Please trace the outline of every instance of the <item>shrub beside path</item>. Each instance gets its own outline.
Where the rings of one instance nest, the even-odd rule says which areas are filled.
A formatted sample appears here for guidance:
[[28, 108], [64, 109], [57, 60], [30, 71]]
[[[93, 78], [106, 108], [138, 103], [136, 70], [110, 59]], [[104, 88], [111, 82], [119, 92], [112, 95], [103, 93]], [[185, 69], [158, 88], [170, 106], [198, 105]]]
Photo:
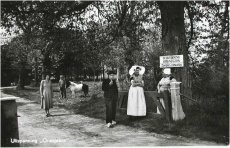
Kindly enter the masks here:
[[[118, 124], [112, 128], [106, 128], [105, 121], [88, 117], [81, 115], [75, 114], [62, 108], [55, 106], [50, 111], [52, 117], [45, 117], [45, 111], [42, 109], [40, 109], [40, 105], [24, 98], [20, 98], [16, 100], [18, 107], [17, 109], [20, 116], [18, 119], [19, 131], [19, 136], [20, 140], [31, 140], [20, 144], [21, 147], [70, 147], [85, 146], [89, 147], [94, 146], [100, 147], [98, 146], [121, 146], [125, 147], [130, 146], [204, 146], [219, 145], [213, 142], [203, 141], [196, 139], [192, 139], [170, 135], [163, 134], [149, 133], [149, 132]], [[1, 92], [1, 97], [8, 97], [13, 95], [8, 95]]]

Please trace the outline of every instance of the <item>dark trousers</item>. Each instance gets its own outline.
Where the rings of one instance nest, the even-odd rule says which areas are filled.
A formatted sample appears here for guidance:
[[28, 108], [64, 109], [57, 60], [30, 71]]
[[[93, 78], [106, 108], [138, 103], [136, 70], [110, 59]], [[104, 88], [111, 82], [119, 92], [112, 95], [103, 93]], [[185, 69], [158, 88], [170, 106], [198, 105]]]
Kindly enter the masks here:
[[112, 120], [115, 121], [116, 111], [116, 109], [117, 99], [107, 99], [106, 97], [105, 101], [106, 109], [106, 123], [112, 123]]
[[163, 98], [165, 106], [165, 114], [166, 118], [168, 121], [172, 120], [172, 108], [171, 97], [169, 91], [165, 90], [164, 92], [160, 92], [162, 93], [164, 97]]
[[60, 87], [61, 95], [62, 98], [66, 98], [66, 89], [64, 87]]

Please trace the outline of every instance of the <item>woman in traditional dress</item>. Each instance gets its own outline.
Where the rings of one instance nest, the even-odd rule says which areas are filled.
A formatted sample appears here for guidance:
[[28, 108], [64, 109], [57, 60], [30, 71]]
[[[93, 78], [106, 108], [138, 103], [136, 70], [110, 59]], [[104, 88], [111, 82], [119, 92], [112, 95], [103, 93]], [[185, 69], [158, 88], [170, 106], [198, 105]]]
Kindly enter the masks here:
[[[177, 82], [176, 79], [171, 76], [171, 69], [169, 68], [165, 68], [163, 71], [163, 77], [159, 82], [157, 86], [158, 90], [158, 93], [161, 93], [166, 90], [170, 92], [171, 94], [170, 85], [180, 84], [180, 82]], [[181, 103], [180, 97], [171, 97], [169, 106], [171, 110], [170, 112], [172, 117], [172, 118], [174, 121], [183, 119], [185, 116]], [[160, 98], [160, 101], [163, 107], [165, 108], [165, 104], [163, 98]], [[170, 95], [177, 95], [175, 91]], [[157, 107], [157, 113], [160, 113], [159, 109]]]
[[[166, 68], [164, 69], [163, 70], [163, 77], [159, 82], [157, 86], [158, 92], [159, 93], [161, 93], [166, 90], [170, 92], [170, 84], [171, 82], [175, 82], [177, 80], [175, 79], [171, 76], [171, 70], [170, 68]], [[165, 104], [163, 98], [161, 98], [159, 99], [161, 104], [162, 104], [163, 108], [165, 108]], [[159, 108], [157, 106], [157, 113], [160, 114]], [[171, 105], [170, 106], [171, 108]]]
[[46, 117], [49, 117], [50, 116], [49, 109], [52, 108], [53, 108], [53, 102], [52, 100], [53, 96], [52, 83], [50, 79], [50, 76], [48, 75], [47, 74], [45, 80], [42, 80], [40, 86], [41, 102], [41, 109], [43, 109], [44, 108], [46, 113]]
[[127, 116], [128, 114], [130, 118], [128, 119], [134, 119], [131, 117], [136, 116], [146, 116], [146, 103], [145, 99], [143, 85], [144, 87], [144, 82], [142, 79], [142, 75], [144, 74], [145, 70], [145, 68], [141, 66], [131, 66], [133, 67], [129, 70], [129, 74], [132, 76], [131, 85], [129, 91], [128, 97], [127, 112]]

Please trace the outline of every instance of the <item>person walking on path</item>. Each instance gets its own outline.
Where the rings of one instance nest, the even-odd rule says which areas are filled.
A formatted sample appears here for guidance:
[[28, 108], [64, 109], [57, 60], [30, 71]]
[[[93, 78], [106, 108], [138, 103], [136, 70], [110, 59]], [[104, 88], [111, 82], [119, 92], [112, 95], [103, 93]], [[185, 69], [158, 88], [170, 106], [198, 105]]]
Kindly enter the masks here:
[[59, 86], [61, 92], [61, 96], [62, 100], [64, 98], [66, 98], [66, 81], [63, 75], [60, 75]]
[[114, 71], [109, 71], [108, 74], [109, 79], [104, 79], [102, 85], [102, 90], [104, 91], [104, 95], [106, 108], [106, 123], [108, 127], [110, 127], [116, 124], [115, 118], [116, 116], [116, 107], [118, 96], [118, 83], [115, 79], [115, 76], [116, 72]]
[[53, 102], [52, 100], [53, 96], [52, 83], [50, 79], [50, 75], [47, 74], [45, 80], [42, 80], [40, 86], [41, 102], [41, 109], [45, 109], [46, 115], [46, 117], [49, 117], [50, 116], [49, 109], [52, 108], [53, 108]]
[[131, 120], [135, 117], [133, 116], [146, 116], [146, 103], [144, 93], [144, 88], [143, 90], [144, 85], [144, 81], [142, 79], [142, 75], [144, 74], [145, 70], [146, 69], [142, 66], [131, 66], [133, 67], [129, 70], [129, 74], [132, 76], [130, 90], [129, 88], [128, 98], [127, 111], [127, 115], [128, 115], [130, 120]]

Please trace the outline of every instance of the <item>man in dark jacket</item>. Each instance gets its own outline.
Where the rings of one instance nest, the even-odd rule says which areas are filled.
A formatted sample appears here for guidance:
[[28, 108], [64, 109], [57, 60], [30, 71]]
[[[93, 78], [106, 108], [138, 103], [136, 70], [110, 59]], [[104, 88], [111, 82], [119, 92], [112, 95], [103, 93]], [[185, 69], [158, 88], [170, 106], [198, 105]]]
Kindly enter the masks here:
[[115, 118], [116, 114], [116, 106], [118, 95], [118, 83], [115, 78], [116, 71], [109, 71], [108, 74], [108, 79], [104, 79], [102, 85], [102, 90], [104, 91], [104, 95], [106, 108], [106, 123], [108, 127], [112, 127], [111, 126], [116, 124]]

